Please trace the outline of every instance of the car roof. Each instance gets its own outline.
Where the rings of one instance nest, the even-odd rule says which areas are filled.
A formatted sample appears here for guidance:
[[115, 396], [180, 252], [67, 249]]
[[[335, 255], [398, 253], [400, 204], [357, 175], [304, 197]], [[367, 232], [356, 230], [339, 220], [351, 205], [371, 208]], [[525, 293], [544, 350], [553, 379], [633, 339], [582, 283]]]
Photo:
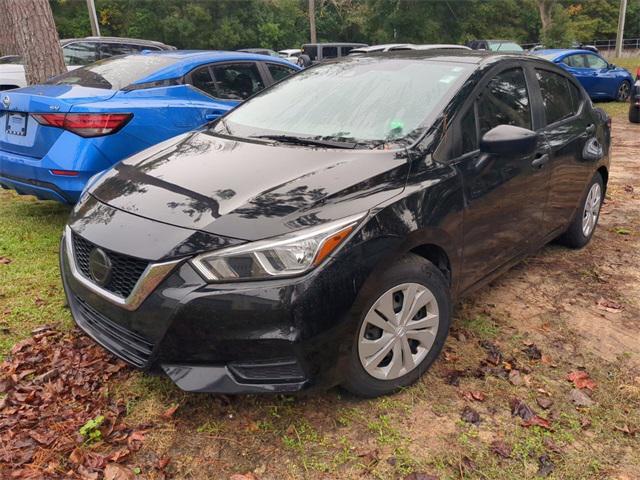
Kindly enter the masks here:
[[135, 84], [165, 80], [173, 78], [181, 77], [200, 65], [210, 63], [236, 61], [264, 61], [272, 63], [277, 63], [297, 70], [300, 68], [284, 59], [277, 57], [252, 53], [232, 51], [207, 51], [185, 50], [173, 50], [171, 51], [155, 51], [129, 55], [130, 56], [142, 56], [146, 57], [153, 56], [174, 58], [177, 60], [170, 65], [159, 69], [150, 75], [135, 82]]
[[175, 47], [168, 45], [158, 41], [134, 38], [124, 37], [100, 36], [87, 36], [89, 37], [61, 39], [61, 44], [66, 44], [75, 41], [96, 41], [94, 42], [102, 41], [114, 43], [129, 43], [143, 45], [151, 45], [159, 47], [165, 49], [175, 49]]
[[563, 57], [574, 54], [586, 54], [584, 53], [593, 54], [597, 54], [594, 52], [589, 50], [583, 49], [543, 49], [541, 50], [537, 50], [532, 53], [535, 55], [541, 55], [550, 56], [555, 55], [555, 59]]
[[320, 43], [307, 43], [302, 45], [305, 46], [340, 46], [347, 46], [364, 47], [368, 47], [369, 45], [365, 43], [343, 42], [328, 42], [324, 43], [322, 42]]

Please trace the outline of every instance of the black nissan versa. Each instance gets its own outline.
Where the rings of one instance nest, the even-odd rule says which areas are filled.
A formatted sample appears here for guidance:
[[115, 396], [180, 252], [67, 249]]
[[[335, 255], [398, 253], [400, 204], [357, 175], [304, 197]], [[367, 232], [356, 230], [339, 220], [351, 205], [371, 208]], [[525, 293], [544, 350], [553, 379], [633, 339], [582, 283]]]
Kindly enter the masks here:
[[417, 380], [437, 357], [448, 335], [452, 306], [460, 296], [482, 285], [553, 238], [577, 249], [588, 243], [595, 229], [608, 178], [610, 131], [609, 117], [594, 107], [578, 82], [552, 63], [527, 56], [439, 50], [363, 55], [314, 66], [260, 93], [207, 128], [168, 140], [122, 162], [92, 181], [71, 215], [61, 246], [61, 267], [69, 304], [77, 324], [97, 342], [136, 367], [162, 370], [183, 390], [207, 392], [288, 392], [340, 384], [358, 395], [373, 396], [392, 392]]

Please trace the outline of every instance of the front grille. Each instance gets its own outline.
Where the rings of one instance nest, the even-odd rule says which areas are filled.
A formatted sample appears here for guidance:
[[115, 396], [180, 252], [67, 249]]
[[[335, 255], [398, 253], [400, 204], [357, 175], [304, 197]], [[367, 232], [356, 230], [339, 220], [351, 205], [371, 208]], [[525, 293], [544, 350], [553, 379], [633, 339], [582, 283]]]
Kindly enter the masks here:
[[87, 331], [95, 340], [117, 356], [131, 364], [139, 368], [147, 366], [153, 350], [154, 346], [152, 342], [140, 335], [114, 322], [96, 310], [78, 296], [74, 298], [77, 308], [76, 320], [81, 327]]
[[[143, 260], [103, 249], [111, 261], [112, 265], [112, 272], [109, 282], [101, 288], [103, 288], [126, 299], [130, 294], [149, 263], [148, 261]], [[89, 256], [91, 251], [97, 246], [76, 234], [72, 232], [73, 249], [76, 264], [82, 275], [91, 280], [92, 278], [89, 266]]]

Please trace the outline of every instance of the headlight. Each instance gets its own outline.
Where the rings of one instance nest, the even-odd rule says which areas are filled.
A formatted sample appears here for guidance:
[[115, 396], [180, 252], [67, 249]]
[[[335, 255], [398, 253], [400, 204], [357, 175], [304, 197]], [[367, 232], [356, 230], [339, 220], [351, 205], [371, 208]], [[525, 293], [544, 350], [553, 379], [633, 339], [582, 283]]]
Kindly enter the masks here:
[[358, 215], [303, 230], [272, 239], [253, 242], [200, 255], [191, 260], [192, 264], [209, 282], [223, 282], [264, 279], [298, 275], [304, 273], [318, 265], [340, 246], [349, 237], [366, 213]]

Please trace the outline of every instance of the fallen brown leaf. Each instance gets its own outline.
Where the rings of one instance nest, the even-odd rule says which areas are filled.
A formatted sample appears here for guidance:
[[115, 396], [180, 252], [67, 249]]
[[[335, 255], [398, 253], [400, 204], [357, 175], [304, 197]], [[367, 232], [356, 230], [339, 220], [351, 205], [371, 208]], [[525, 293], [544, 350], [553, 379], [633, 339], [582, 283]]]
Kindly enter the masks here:
[[502, 440], [494, 440], [491, 444], [491, 451], [497, 455], [505, 459], [510, 458], [512, 450], [513, 449]]
[[567, 380], [571, 381], [575, 386], [576, 388], [581, 389], [588, 388], [586, 389], [593, 390], [596, 386], [596, 382], [590, 378], [588, 373], [580, 370], [572, 372], [567, 375]]
[[522, 425], [525, 427], [537, 426], [541, 427], [545, 429], [551, 429], [551, 424], [548, 420], [538, 416], [539, 415], [535, 415], [534, 417], [528, 420], [524, 421]]
[[111, 463], [106, 465], [104, 472], [104, 480], [134, 480], [135, 476], [134, 472], [130, 469], [126, 467], [115, 463]]

